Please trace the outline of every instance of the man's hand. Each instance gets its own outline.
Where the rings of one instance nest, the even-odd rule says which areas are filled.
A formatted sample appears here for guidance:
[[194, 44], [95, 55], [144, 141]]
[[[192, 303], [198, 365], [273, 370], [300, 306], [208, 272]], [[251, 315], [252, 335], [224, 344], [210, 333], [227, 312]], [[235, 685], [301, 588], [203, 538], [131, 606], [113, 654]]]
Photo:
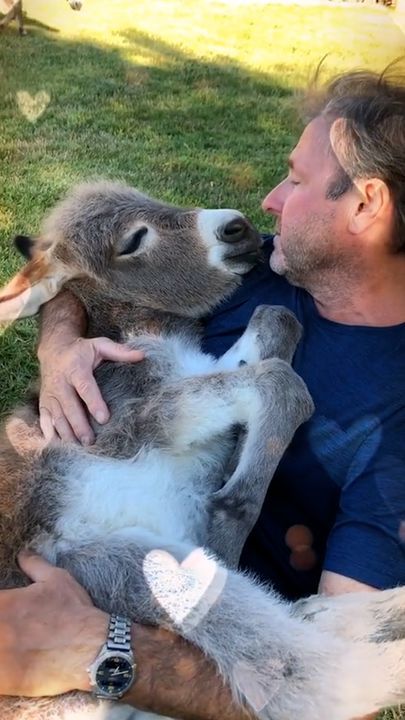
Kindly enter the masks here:
[[23, 570], [34, 582], [30, 587], [0, 591], [0, 695], [50, 696], [76, 689], [89, 690], [89, 684], [86, 669], [96, 656], [105, 641], [109, 616], [95, 608], [85, 590], [65, 571], [54, 567], [38, 556], [24, 554], [20, 556], [20, 564]]
[[68, 290], [64, 290], [43, 306], [41, 313], [41, 329], [38, 350], [38, 358], [40, 362], [42, 385], [40, 393], [40, 421], [42, 432], [48, 442], [57, 436], [66, 441], [78, 440], [83, 444], [90, 444], [95, 438], [88, 419], [87, 410], [101, 424], [109, 419], [109, 412], [93, 376], [94, 369], [104, 360], [120, 362], [136, 362], [143, 358], [143, 354], [105, 338], [83, 340], [87, 327], [87, 320], [85, 311], [79, 300]]
[[106, 338], [87, 339], [77, 338], [65, 343], [43, 349], [40, 356], [41, 367], [40, 414], [40, 425], [45, 438], [49, 441], [57, 435], [65, 441], [79, 440], [84, 445], [90, 444], [95, 438], [88, 420], [86, 409], [101, 424], [109, 419], [109, 413], [93, 375], [94, 370], [104, 359], [119, 362], [136, 362], [143, 359], [143, 354]]

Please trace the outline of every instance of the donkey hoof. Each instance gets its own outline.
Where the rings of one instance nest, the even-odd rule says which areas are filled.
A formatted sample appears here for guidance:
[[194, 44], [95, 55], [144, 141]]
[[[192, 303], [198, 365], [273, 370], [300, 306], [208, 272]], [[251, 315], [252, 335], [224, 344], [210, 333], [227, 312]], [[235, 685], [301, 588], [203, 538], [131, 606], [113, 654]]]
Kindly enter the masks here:
[[277, 357], [290, 363], [302, 333], [302, 327], [292, 312], [283, 306], [276, 306], [260, 305], [255, 309], [248, 326], [248, 330], [253, 330], [256, 334], [258, 343], [260, 344], [260, 355], [261, 359]]

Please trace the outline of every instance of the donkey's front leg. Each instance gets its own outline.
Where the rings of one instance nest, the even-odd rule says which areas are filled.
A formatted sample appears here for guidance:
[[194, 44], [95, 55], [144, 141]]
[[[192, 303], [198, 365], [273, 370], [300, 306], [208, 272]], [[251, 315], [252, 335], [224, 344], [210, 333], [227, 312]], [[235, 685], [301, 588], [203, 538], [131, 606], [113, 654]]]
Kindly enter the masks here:
[[261, 305], [256, 307], [244, 333], [239, 339], [216, 363], [219, 370], [233, 370], [245, 364], [255, 364], [262, 360], [273, 357], [277, 357], [291, 363], [297, 344], [301, 337], [302, 327], [292, 312], [283, 306], [275, 306]]
[[[222, 446], [233, 427], [254, 423], [262, 407], [263, 400], [257, 385], [257, 367], [246, 365], [232, 372], [215, 372], [211, 374], [185, 378], [165, 385], [157, 392], [147, 399], [142, 398], [123, 403], [119, 415], [109, 424], [98, 429], [97, 441], [91, 450], [98, 454], [106, 453], [110, 456], [132, 457], [136, 451], [145, 445], [164, 448], [176, 454], [193, 452], [196, 454], [209, 443], [218, 442], [220, 446], [215, 453], [225, 466], [233, 446]], [[272, 365], [264, 367], [264, 372], [272, 372]], [[266, 362], [273, 363], [282, 362], [274, 359]]]
[[187, 452], [192, 448], [197, 448], [217, 439], [236, 425], [250, 425], [261, 412], [263, 401], [259, 388], [261, 374], [271, 374], [281, 361], [273, 359], [255, 366], [244, 366], [233, 372], [220, 372], [182, 379], [181, 383], [174, 383], [166, 386], [141, 409], [139, 419], [148, 435], [153, 433], [155, 443], [169, 448], [177, 454]]
[[226, 484], [211, 496], [210, 518], [207, 546], [218, 553], [228, 566], [237, 566], [243, 546], [259, 515], [271, 480], [278, 464], [298, 427], [311, 416], [314, 408], [311, 398], [304, 382], [285, 361], [276, 358], [260, 362], [254, 369], [256, 374], [256, 387], [261, 400], [254, 409], [247, 424], [247, 430], [238, 465]]

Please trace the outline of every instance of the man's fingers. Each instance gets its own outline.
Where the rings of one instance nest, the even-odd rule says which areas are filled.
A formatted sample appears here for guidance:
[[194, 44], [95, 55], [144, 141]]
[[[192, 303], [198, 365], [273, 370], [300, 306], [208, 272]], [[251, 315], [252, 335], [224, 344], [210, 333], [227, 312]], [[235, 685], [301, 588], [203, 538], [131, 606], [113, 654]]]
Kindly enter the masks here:
[[27, 551], [21, 551], [18, 556], [18, 561], [21, 568], [26, 575], [34, 582], [44, 582], [51, 579], [58, 570], [52, 565], [40, 556]]
[[78, 439], [84, 446], [94, 441], [94, 434], [88, 419], [86, 409], [101, 425], [109, 420], [110, 413], [93, 375], [93, 370], [104, 360], [119, 362], [136, 362], [143, 359], [144, 354], [125, 345], [116, 343], [105, 337], [91, 339], [78, 338], [66, 348], [64, 355], [57, 359], [59, 364], [56, 370], [55, 363], [48, 361], [42, 368], [43, 388], [40, 399], [40, 423], [42, 431], [47, 441], [54, 439], [56, 434], [65, 441], [70, 442]]
[[[109, 418], [109, 409], [104, 401], [95, 379], [91, 373], [83, 374], [82, 370], [72, 371], [70, 379], [73, 387], [78, 395], [83, 401], [88, 409], [89, 413], [101, 424], [106, 422]], [[93, 435], [89, 424], [91, 434]]]
[[126, 345], [121, 343], [117, 343], [107, 338], [101, 337], [93, 340], [93, 344], [97, 355], [97, 365], [103, 360], [109, 360], [119, 362], [138, 362], [144, 359], [144, 353], [138, 350], [131, 349]]
[[69, 407], [66, 412], [66, 416], [75, 436], [82, 445], [90, 445], [94, 440], [94, 433], [89, 423], [87, 414], [82, 404], [79, 400], [75, 400], [74, 407]]
[[47, 443], [49, 443], [56, 438], [56, 434], [51, 415], [47, 408], [43, 406], [39, 408], [39, 415], [40, 427], [43, 434]]
[[92, 443], [94, 439], [94, 434], [90, 425], [85, 411], [80, 401], [72, 387], [67, 385], [61, 389], [60, 401], [54, 397], [45, 395], [41, 395], [40, 402], [40, 422], [42, 431], [46, 439], [54, 439], [56, 435], [66, 442], [80, 441], [84, 446]]
[[[79, 438], [76, 438], [69, 421], [65, 415], [59, 400], [54, 397], [46, 397], [44, 400], [41, 395], [40, 402], [41, 407], [47, 410], [51, 417], [54, 430], [59, 437], [66, 442], [74, 442]], [[74, 403], [81, 404], [73, 396], [69, 404], [66, 400], [65, 406], [73, 407], [73, 411], [69, 411], [74, 414]]]
[[77, 439], [70, 425], [65, 416], [59, 415], [53, 419], [54, 428], [59, 437], [66, 442], [75, 442]]

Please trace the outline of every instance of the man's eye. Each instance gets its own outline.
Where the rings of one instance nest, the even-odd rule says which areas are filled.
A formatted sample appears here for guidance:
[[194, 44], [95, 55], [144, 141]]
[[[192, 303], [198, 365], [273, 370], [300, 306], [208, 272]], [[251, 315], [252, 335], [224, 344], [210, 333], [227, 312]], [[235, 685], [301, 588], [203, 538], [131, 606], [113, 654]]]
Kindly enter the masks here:
[[294, 186], [301, 184], [298, 182], [300, 181], [290, 179], [289, 182], [290, 180], [290, 184], [292, 184]]

